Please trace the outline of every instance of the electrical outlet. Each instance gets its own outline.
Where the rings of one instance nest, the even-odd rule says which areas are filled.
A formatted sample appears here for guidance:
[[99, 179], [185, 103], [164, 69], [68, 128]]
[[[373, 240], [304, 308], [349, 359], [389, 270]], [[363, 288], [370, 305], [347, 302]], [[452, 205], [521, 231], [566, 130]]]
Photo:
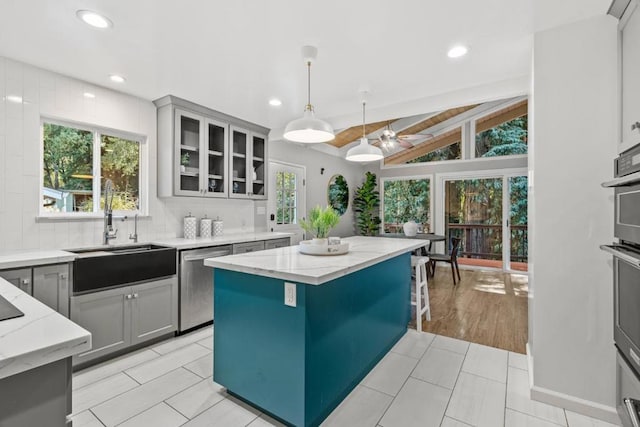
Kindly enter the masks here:
[[288, 306], [295, 307], [296, 307], [297, 302], [296, 289], [296, 284], [294, 283], [285, 282], [284, 285], [284, 304]]

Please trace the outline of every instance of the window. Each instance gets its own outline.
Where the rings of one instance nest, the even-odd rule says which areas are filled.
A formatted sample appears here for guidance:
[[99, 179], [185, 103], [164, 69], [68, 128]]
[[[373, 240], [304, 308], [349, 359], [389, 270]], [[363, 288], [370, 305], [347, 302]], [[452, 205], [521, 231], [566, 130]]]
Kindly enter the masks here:
[[[527, 116], [525, 115], [504, 122], [492, 128], [476, 133], [475, 150], [476, 157], [493, 157], [510, 155], [527, 154], [527, 129], [528, 123]], [[481, 129], [483, 128], [478, 123], [477, 125]]]
[[424, 230], [431, 230], [430, 193], [430, 178], [422, 178], [420, 179], [393, 179], [383, 180], [383, 209], [384, 233], [393, 233], [402, 232], [402, 227], [405, 222], [413, 220], [422, 225]]
[[42, 163], [41, 214], [97, 213], [103, 209], [104, 201], [102, 191], [106, 179], [111, 179], [114, 187], [113, 210], [130, 211], [137, 210], [140, 203], [140, 138], [106, 131], [45, 121], [42, 127], [43, 142]]
[[297, 181], [296, 174], [292, 172], [277, 171], [276, 176], [276, 223], [281, 225], [288, 224], [297, 224]]
[[461, 154], [460, 141], [455, 143], [448, 146], [437, 149], [426, 154], [409, 161], [406, 163], [420, 163], [438, 161], [454, 160], [461, 159]]

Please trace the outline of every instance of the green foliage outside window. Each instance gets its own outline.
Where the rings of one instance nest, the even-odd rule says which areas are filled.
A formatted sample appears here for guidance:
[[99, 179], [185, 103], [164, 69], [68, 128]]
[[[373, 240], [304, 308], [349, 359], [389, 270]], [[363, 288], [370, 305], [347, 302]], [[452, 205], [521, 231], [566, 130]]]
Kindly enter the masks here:
[[[140, 151], [139, 142], [72, 127], [50, 123], [43, 123], [43, 179], [42, 184], [44, 196], [42, 201], [45, 212], [94, 212], [94, 198], [99, 197], [106, 179], [112, 179], [114, 186], [113, 210], [137, 210], [139, 202], [139, 183]], [[101, 191], [94, 195], [95, 168], [99, 165], [100, 172], [99, 185]], [[100, 157], [97, 163], [94, 158], [95, 144], [99, 144]], [[102, 209], [104, 202], [101, 197], [100, 208]]]
[[430, 192], [430, 181], [427, 179], [399, 179], [384, 181], [384, 220], [385, 232], [398, 232], [401, 225], [408, 221], [413, 220], [419, 224], [423, 224], [429, 230]]
[[365, 180], [363, 184], [355, 190], [353, 203], [353, 207], [356, 217], [356, 225], [360, 235], [371, 236], [377, 235], [379, 230], [379, 225], [381, 222], [379, 215], [379, 208], [380, 198], [378, 190], [376, 189], [377, 185], [376, 175], [370, 172], [366, 172], [365, 176]]

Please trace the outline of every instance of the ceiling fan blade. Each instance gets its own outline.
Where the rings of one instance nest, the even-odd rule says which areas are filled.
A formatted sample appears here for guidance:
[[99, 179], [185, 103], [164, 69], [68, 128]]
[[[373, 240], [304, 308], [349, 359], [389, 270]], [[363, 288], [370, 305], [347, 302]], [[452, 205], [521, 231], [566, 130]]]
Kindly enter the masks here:
[[400, 139], [408, 141], [413, 141], [421, 139], [428, 139], [433, 137], [433, 135], [431, 134], [407, 134], [405, 135], [398, 135], [397, 138]]
[[414, 146], [409, 142], [405, 140], [399, 139], [397, 140], [399, 145], [400, 146], [404, 148], [411, 148]]

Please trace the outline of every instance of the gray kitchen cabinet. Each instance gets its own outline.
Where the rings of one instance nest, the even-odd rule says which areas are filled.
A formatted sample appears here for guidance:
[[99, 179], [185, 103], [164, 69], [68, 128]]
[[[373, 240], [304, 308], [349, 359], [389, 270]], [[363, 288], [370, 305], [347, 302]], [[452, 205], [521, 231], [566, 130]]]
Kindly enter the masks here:
[[131, 344], [136, 344], [175, 331], [177, 327], [178, 309], [177, 287], [175, 278], [171, 279], [165, 279], [138, 285], [132, 288], [132, 301], [133, 305], [131, 313]]
[[286, 238], [268, 240], [264, 242], [264, 249], [270, 249], [290, 246], [290, 238], [288, 237]]
[[229, 197], [236, 198], [267, 199], [266, 185], [268, 178], [266, 171], [268, 157], [267, 152], [266, 136], [249, 130], [234, 126], [230, 126], [230, 163], [229, 168], [232, 174], [231, 181], [231, 188], [229, 192]]
[[622, 115], [621, 130], [622, 144], [621, 151], [627, 149], [636, 144], [640, 143], [640, 98], [638, 95], [640, 92], [640, 79], [637, 78], [640, 74], [640, 49], [638, 49], [638, 40], [640, 40], [640, 10], [637, 6], [638, 1], [634, 0], [630, 3], [621, 21], [621, 53], [622, 75], [621, 81]]
[[74, 356], [73, 361], [74, 365], [83, 363], [129, 347], [131, 340], [131, 316], [130, 301], [128, 297], [131, 293], [131, 287], [125, 287], [77, 296], [71, 296], [70, 319], [92, 333], [92, 350]]
[[177, 277], [145, 283], [71, 297], [70, 319], [92, 333], [92, 349], [74, 357], [74, 365], [82, 364], [148, 340], [169, 334], [177, 330]]
[[[154, 101], [157, 109], [158, 143], [158, 196], [163, 197], [181, 196], [204, 197], [226, 197], [260, 199], [266, 199], [267, 195], [266, 187], [268, 158], [266, 140], [269, 129], [170, 95]], [[230, 140], [234, 128], [236, 137], [235, 143]]]
[[255, 241], [253, 242], [239, 243], [233, 244], [233, 254], [239, 254], [251, 252], [260, 251], [265, 249], [265, 241]]
[[21, 268], [19, 269], [4, 270], [0, 271], [0, 277], [1, 277], [19, 288], [25, 292], [30, 295], [32, 294], [32, 268]]
[[33, 268], [33, 297], [42, 302], [66, 317], [69, 317], [69, 291], [70, 287], [69, 272], [69, 264], [59, 264], [43, 266], [38, 266]]

